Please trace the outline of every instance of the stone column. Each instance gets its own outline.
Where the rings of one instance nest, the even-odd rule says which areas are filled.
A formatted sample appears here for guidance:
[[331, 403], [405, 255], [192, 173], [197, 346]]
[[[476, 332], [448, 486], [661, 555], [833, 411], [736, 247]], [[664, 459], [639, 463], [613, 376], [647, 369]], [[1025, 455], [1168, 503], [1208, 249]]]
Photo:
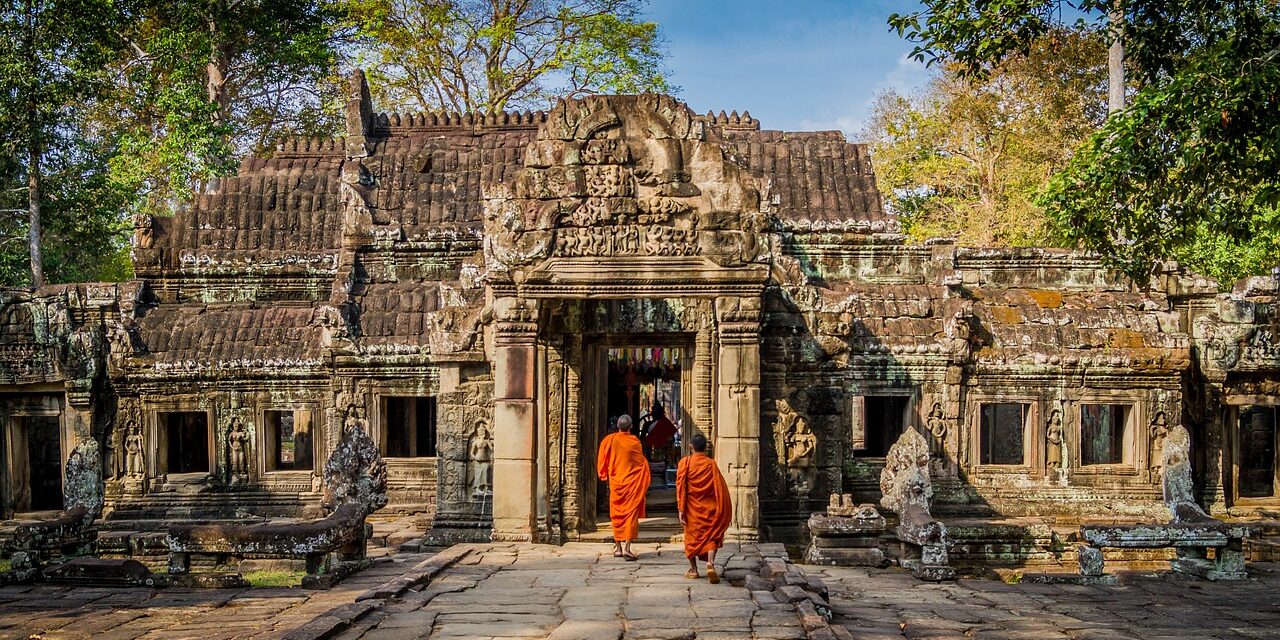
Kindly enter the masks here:
[[536, 529], [535, 386], [535, 369], [537, 326], [536, 302], [514, 297], [494, 299], [494, 457], [493, 480], [493, 540], [498, 541], [533, 541]]
[[759, 539], [760, 391], [760, 298], [719, 298], [716, 302], [719, 344], [716, 389], [716, 441], [713, 453], [730, 489], [734, 510], [734, 516], [727, 537], [734, 540], [751, 541]]

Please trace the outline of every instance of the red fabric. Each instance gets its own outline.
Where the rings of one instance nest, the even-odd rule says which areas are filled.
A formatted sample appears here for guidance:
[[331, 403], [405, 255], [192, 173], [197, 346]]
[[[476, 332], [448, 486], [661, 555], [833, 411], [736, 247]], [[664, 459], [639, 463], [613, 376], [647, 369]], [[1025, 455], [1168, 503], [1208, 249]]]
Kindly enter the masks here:
[[609, 482], [610, 514], [613, 536], [616, 541], [634, 540], [638, 533], [638, 519], [645, 516], [645, 498], [651, 479], [649, 466], [638, 438], [628, 433], [612, 433], [604, 438], [600, 445], [597, 463], [598, 477]]
[[727, 485], [715, 462], [703, 453], [695, 453], [680, 459], [677, 472], [677, 507], [684, 517], [684, 541], [686, 557], [706, 560], [706, 554], [723, 546], [724, 536], [732, 520], [732, 503]]
[[659, 447], [665, 445], [676, 432], [677, 428], [670, 420], [664, 416], [653, 423], [644, 441], [644, 444], [651, 447]]

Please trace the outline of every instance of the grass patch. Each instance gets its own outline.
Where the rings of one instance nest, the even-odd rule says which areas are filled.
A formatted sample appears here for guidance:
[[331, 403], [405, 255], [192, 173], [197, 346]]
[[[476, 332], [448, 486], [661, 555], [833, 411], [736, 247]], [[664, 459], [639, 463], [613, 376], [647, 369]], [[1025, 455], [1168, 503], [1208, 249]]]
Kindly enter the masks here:
[[0, 559], [0, 572], [6, 572], [11, 570], [11, 559]]
[[303, 578], [306, 574], [302, 571], [264, 570], [246, 572], [242, 576], [249, 582], [252, 587], [299, 587]]

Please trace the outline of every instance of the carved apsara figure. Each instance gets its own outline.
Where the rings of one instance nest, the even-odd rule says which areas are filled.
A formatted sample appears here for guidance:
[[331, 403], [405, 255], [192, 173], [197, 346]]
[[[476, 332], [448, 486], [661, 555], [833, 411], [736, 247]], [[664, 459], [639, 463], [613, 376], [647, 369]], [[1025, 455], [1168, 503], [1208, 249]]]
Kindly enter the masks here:
[[346, 408], [344, 420], [344, 432], [353, 428], [360, 428], [368, 434], [368, 425], [363, 416], [362, 410], [358, 405], [351, 403]]
[[1047, 450], [1046, 455], [1046, 468], [1051, 469], [1060, 469], [1062, 465], [1062, 454], [1063, 432], [1061, 414], [1060, 410], [1056, 409], [1051, 412], [1046, 429]]
[[247, 482], [248, 472], [247, 452], [248, 446], [248, 434], [241, 420], [237, 417], [232, 419], [228, 435], [229, 458], [228, 463], [232, 484], [242, 484]]
[[778, 400], [778, 418], [777, 427], [785, 428], [784, 453], [788, 477], [788, 485], [792, 494], [797, 497], [807, 497], [814, 487], [816, 476], [815, 459], [817, 440], [806, 420], [795, 411], [786, 399]]
[[926, 420], [926, 427], [930, 435], [930, 452], [933, 459], [939, 460], [943, 459], [947, 432], [947, 424], [943, 411], [941, 403], [934, 402]]
[[1169, 429], [1166, 415], [1164, 411], [1158, 411], [1150, 425], [1150, 437], [1149, 460], [1153, 476], [1157, 476], [1163, 471], [1163, 457], [1164, 445]]
[[486, 423], [478, 420], [471, 436], [469, 445], [468, 460], [469, 485], [472, 497], [480, 497], [492, 495], [492, 476], [493, 442], [491, 431]]
[[144, 473], [144, 445], [141, 430], [136, 422], [131, 421], [126, 428], [127, 432], [124, 439], [125, 461], [125, 475], [129, 477], [141, 477]]

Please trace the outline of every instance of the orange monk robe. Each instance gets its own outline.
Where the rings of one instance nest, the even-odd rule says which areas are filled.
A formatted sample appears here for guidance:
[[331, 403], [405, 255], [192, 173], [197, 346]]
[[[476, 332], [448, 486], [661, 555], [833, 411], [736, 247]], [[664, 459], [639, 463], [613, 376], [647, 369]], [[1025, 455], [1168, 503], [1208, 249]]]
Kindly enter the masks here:
[[610, 513], [614, 541], [631, 541], [637, 537], [639, 519], [645, 516], [645, 498], [651, 479], [650, 470], [639, 439], [630, 433], [612, 433], [604, 438], [600, 446], [597, 462], [597, 470], [600, 479], [609, 481]]
[[684, 541], [686, 557], [706, 560], [706, 554], [721, 547], [732, 518], [732, 506], [727, 485], [715, 462], [703, 453], [696, 452], [680, 460], [677, 472], [677, 507], [684, 516]]

